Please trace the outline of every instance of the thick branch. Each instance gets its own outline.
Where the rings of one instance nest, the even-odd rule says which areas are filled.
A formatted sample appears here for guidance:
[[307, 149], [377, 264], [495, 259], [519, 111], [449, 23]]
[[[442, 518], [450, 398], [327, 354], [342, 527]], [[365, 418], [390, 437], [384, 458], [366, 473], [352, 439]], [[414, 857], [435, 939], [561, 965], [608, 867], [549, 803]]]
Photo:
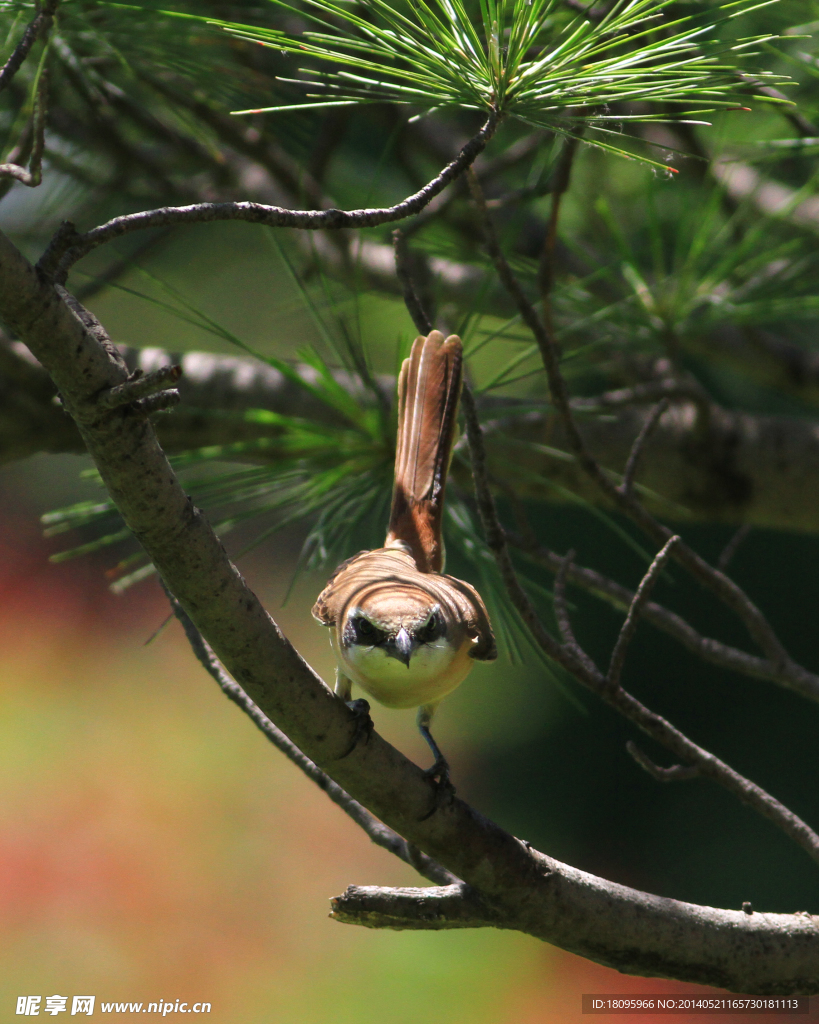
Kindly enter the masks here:
[[448, 885], [458, 881], [454, 876], [418, 850], [372, 815], [299, 750], [250, 699], [238, 684], [228, 676], [211, 649], [173, 595], [166, 590], [174, 613], [181, 624], [194, 654], [225, 695], [245, 713], [269, 741], [313, 782], [363, 830], [373, 843], [387, 850], [413, 867], [423, 876], [436, 883]]
[[[789, 948], [799, 958], [805, 939], [790, 932], [789, 923], [795, 919], [815, 926], [816, 918], [804, 911], [793, 915], [761, 914], [751, 910], [729, 911], [671, 901], [604, 882], [606, 897], [613, 910], [621, 913], [625, 941], [638, 930], [642, 931], [648, 921], [668, 916], [678, 934], [681, 948], [686, 944], [685, 933], [694, 922], [704, 941], [700, 951], [704, 977], [710, 974], [711, 980], [704, 983], [722, 987], [718, 971], [710, 973], [709, 962], [714, 953], [716, 936], [734, 929], [738, 947], [746, 951], [755, 946], [763, 958], [767, 941], [773, 956]], [[349, 886], [345, 893], [331, 901], [332, 917], [340, 922], [378, 928], [425, 930], [486, 926], [505, 928], [509, 925], [482, 902], [478, 894], [462, 884], [443, 887], [413, 888], [392, 888], [369, 886]], [[561, 864], [562, 874], [552, 876], [556, 903], [562, 906], [573, 921], [581, 905], [591, 907], [602, 895], [601, 880]], [[749, 991], [759, 992], [756, 982], [751, 979]], [[807, 993], [809, 988], [802, 986], [790, 993]], [[625, 973], [630, 972], [621, 965], [610, 964]], [[599, 956], [591, 955], [591, 959], [610, 963]], [[605, 940], [601, 933], [601, 950]]]
[[819, 925], [809, 917], [718, 912], [641, 894], [561, 865], [508, 835], [458, 799], [438, 807], [434, 787], [424, 773], [375, 733], [345, 757], [356, 725], [352, 715], [297, 654], [230, 563], [208, 524], [186, 497], [157, 444], [149, 423], [133, 409], [100, 410], [95, 395], [126, 380], [127, 372], [114, 351], [103, 344], [63, 302], [4, 237], [0, 236], [0, 311], [52, 375], [127, 523], [143, 543], [167, 584], [220, 659], [258, 707], [315, 763], [369, 810], [475, 889], [512, 926], [626, 971], [678, 977], [735, 989], [782, 993], [819, 991]]

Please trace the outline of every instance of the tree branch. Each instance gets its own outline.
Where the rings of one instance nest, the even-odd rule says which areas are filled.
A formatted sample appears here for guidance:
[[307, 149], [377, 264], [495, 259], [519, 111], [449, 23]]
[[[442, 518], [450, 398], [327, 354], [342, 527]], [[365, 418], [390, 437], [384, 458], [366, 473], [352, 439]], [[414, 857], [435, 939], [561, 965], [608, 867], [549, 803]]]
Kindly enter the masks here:
[[700, 770], [695, 766], [676, 765], [665, 768], [657, 765], [630, 740], [626, 744], [627, 751], [640, 766], [657, 781], [664, 782], [689, 780], [700, 776]]
[[585, 130], [585, 125], [580, 125], [565, 139], [553, 173], [550, 214], [538, 269], [538, 283], [544, 319], [550, 330], [552, 322], [551, 296], [555, 275], [555, 256], [559, 218], [562, 200], [569, 187], [573, 162], [577, 147]]
[[45, 0], [34, 18], [25, 29], [22, 37], [7, 61], [0, 70], [0, 91], [6, 88], [12, 80], [24, 62], [38, 38], [45, 36], [53, 23], [53, 17], [60, 0]]
[[422, 930], [436, 930], [487, 926], [504, 927], [503, 919], [486, 904], [475, 891], [460, 883], [437, 887], [413, 888], [386, 888], [371, 886], [349, 886], [345, 892], [331, 901], [331, 917], [339, 922], [374, 928], [392, 928]]
[[691, 740], [662, 717], [646, 707], [610, 677], [625, 649], [642, 603], [665, 560], [681, 542], [675, 537], [670, 538], [638, 590], [612, 658], [610, 673], [604, 676], [576, 642], [559, 644], [544, 627], [518, 580], [507, 548], [505, 534], [498, 518], [486, 471], [486, 459], [482, 433], [474, 401], [468, 388], [464, 388], [463, 401], [479, 513], [488, 545], [496, 560], [510, 599], [544, 652], [573, 675], [575, 679], [654, 739], [665, 746], [685, 762], [695, 766], [702, 775], [715, 781], [777, 826], [819, 863], [819, 836], [802, 820], [768, 793]]
[[668, 398], [663, 398], [650, 412], [633, 445], [623, 472], [623, 479], [619, 489], [627, 495], [632, 491], [635, 476], [643, 450], [649, 438], [655, 429], [661, 417], [668, 407], [669, 403]]
[[270, 226], [311, 230], [371, 227], [403, 219], [421, 210], [439, 193], [469, 167], [483, 150], [498, 126], [500, 116], [493, 112], [478, 133], [465, 145], [456, 158], [420, 190], [392, 207], [346, 211], [336, 209], [295, 211], [251, 202], [221, 203], [202, 203], [181, 207], [168, 207], [117, 217], [83, 234], [78, 234], [68, 221], [55, 236], [38, 264], [39, 271], [60, 282], [64, 281], [71, 266], [99, 246], [137, 230], [186, 224], [220, 221], [242, 221]]
[[417, 330], [424, 336], [428, 335], [433, 328], [429, 318], [416, 291], [409, 267], [409, 252], [404, 235], [400, 229], [395, 229], [392, 236], [395, 256], [396, 274], [402, 287], [404, 302]]
[[113, 348], [105, 345], [0, 234], [0, 313], [52, 374], [121, 513], [196, 626], [249, 697], [317, 766], [328, 769], [335, 781], [385, 823], [474, 888], [511, 926], [628, 972], [667, 975], [743, 991], [787, 993], [819, 991], [819, 922], [802, 915], [753, 915], [700, 908], [643, 894], [564, 866], [511, 837], [456, 798], [438, 807], [433, 785], [424, 773], [376, 734], [345, 757], [356, 725], [353, 715], [300, 658], [235, 570], [204, 518], [189, 502], [158, 446], [149, 422], [130, 407], [101, 410], [94, 396], [126, 380], [127, 370]]
[[[575, 421], [565, 380], [560, 369], [558, 352], [552, 336], [538, 316], [502, 252], [477, 177], [468, 169], [467, 177], [485, 232], [487, 249], [502, 283], [514, 300], [524, 321], [531, 330], [541, 354], [548, 379], [551, 398], [566, 433], [570, 448], [580, 466], [599, 491], [630, 518], [657, 544], [664, 545], [673, 535], [671, 530], [656, 520], [633, 495], [617, 487], [603, 471], [586, 446]], [[673, 556], [692, 576], [724, 602], [743, 622], [751, 636], [770, 661], [784, 665], [790, 658], [767, 620], [745, 592], [723, 573], [711, 566], [692, 549], [680, 541], [673, 549]]]
[[[683, 401], [672, 404], [657, 425], [640, 460], [641, 496], [647, 506], [669, 519], [686, 522], [713, 522], [819, 533], [819, 437], [813, 420], [786, 416], [757, 416], [711, 407], [705, 429], [695, 403]], [[193, 352], [171, 354], [156, 348], [137, 349], [119, 346], [130, 369], [150, 372], [170, 363], [181, 363], [184, 373], [178, 384], [183, 406], [157, 427], [165, 450], [173, 453], [195, 448], [250, 440], [268, 432], [238, 413], [251, 408], [268, 408], [330, 424], [342, 424], [341, 415], [269, 366], [246, 357]], [[551, 482], [597, 505], [605, 500], [575, 459], [557, 459], [553, 453], [570, 447], [565, 431], [547, 411], [518, 414], [509, 399], [480, 396], [481, 415], [497, 416], [484, 424], [491, 477], [500, 481], [513, 479], [521, 497], [553, 503], [568, 500]], [[51, 404], [54, 389], [45, 372], [20, 357], [0, 340], [0, 393], [7, 404], [0, 403], [0, 464], [39, 452], [77, 452], [85, 449], [73, 423]], [[650, 412], [626, 405], [630, 401], [652, 400], [663, 393], [653, 387], [616, 390], [594, 399], [574, 398], [572, 408], [583, 414], [577, 425], [586, 447], [602, 465], [614, 469], [625, 464]], [[336, 379], [349, 393], [365, 402], [368, 396], [357, 375], [338, 369]], [[395, 384], [391, 377], [377, 378], [385, 399], [392, 401]], [[299, 364], [295, 368], [310, 383], [316, 371]], [[253, 456], [261, 462], [273, 457], [262, 450]], [[592, 414], [595, 408], [607, 412], [604, 419]]]
[[0, 163], [0, 177], [12, 178], [29, 187], [38, 187], [42, 180], [42, 161], [45, 143], [45, 129], [47, 113], [49, 80], [48, 68], [43, 68], [38, 80], [31, 126], [31, 152], [28, 169], [14, 162]]
[[639, 585], [631, 604], [612, 653], [607, 674], [607, 682], [610, 687], [618, 687], [628, 648], [635, 633], [639, 619], [660, 574], [668, 561], [674, 546], [681, 541], [678, 536], [673, 536], [655, 557]]
[[385, 849], [416, 869], [420, 874], [436, 884], [447, 885], [457, 883], [458, 879], [382, 823], [347, 793], [298, 749], [249, 698], [238, 684], [227, 675], [209, 646], [171, 592], [165, 587], [174, 614], [181, 624], [193, 652], [197, 659], [216, 682], [226, 697], [240, 708], [275, 747], [281, 752], [313, 782], [363, 830], [373, 843]]
[[565, 599], [565, 588], [566, 578], [575, 558], [575, 550], [570, 550], [563, 558], [555, 578], [553, 597], [554, 612], [560, 634], [564, 645], [579, 647], [574, 633]]
[[[342, 423], [337, 412], [273, 368], [252, 359], [194, 352], [176, 356], [154, 348], [138, 349], [119, 347], [129, 369], [150, 375], [179, 360], [184, 371], [177, 385], [183, 402], [172, 417], [165, 417], [156, 425], [164, 446], [170, 453], [210, 445], [229, 445], [265, 435], [266, 429], [239, 416], [212, 416], [215, 410], [240, 412], [249, 408], [276, 408], [279, 412], [333, 425]], [[73, 421], [54, 403], [55, 385], [22, 344], [0, 344], [0, 463], [42, 452], [80, 452], [86, 449]], [[809, 699], [819, 701], [819, 677], [793, 661], [781, 666], [700, 634], [673, 611], [649, 601], [642, 615], [701, 659], [746, 676], [772, 681]], [[523, 466], [533, 478], [547, 475], [568, 487], [584, 483], [575, 465], [533, 452], [549, 427], [547, 416], [529, 415], [490, 423], [486, 446], [493, 479], [519, 478], [519, 451], [510, 454], [508, 441], [515, 439], [525, 448], [531, 442], [532, 450]], [[670, 422], [681, 428], [667, 440], [658, 440], [646, 454], [645, 471], [650, 480], [653, 466], [675, 478], [678, 486], [693, 487], [691, 475], [681, 471], [677, 456], [691, 444], [685, 431], [693, 429], [694, 418], [680, 421], [671, 409], [658, 433]], [[569, 564], [566, 579], [617, 608], [626, 611], [634, 598], [633, 592], [593, 570]], [[621, 436], [624, 446], [621, 450], [615, 442], [611, 461], [616, 463], [639, 420], [631, 409], [623, 423], [607, 421], [597, 429], [594, 422], [581, 422], [580, 428], [592, 451], [599, 452], [608, 441]], [[813, 427], [801, 421], [749, 419], [747, 437], [758, 441], [771, 431], [771, 442], [765, 449], [782, 453], [789, 423], [813, 436]], [[510, 536], [510, 541], [541, 565], [556, 573], [563, 558], [546, 548]], [[336, 370], [337, 383], [361, 402], [368, 396], [358, 376]], [[527, 485], [526, 495], [540, 500], [554, 500], [554, 491]], [[784, 489], [783, 481], [766, 477], [763, 490], [774, 498]], [[393, 378], [377, 378], [386, 401], [394, 394]], [[485, 411], [508, 403], [483, 396], [480, 407]], [[295, 367], [308, 383], [314, 380], [316, 370], [307, 366]], [[254, 452], [253, 459], [262, 462], [270, 452]], [[816, 514], [816, 508], [805, 502], [804, 514]], [[763, 491], [762, 480], [754, 491], [759, 497]], [[757, 464], [766, 461], [757, 448]], [[559, 433], [549, 439], [560, 444]], [[810, 478], [804, 484], [810, 497]], [[812, 525], [809, 519], [802, 524], [806, 530]]]
[[717, 566], [721, 571], [725, 571], [739, 548], [747, 538], [752, 529], [751, 525], [746, 523], [739, 527], [722, 551], [717, 561]]

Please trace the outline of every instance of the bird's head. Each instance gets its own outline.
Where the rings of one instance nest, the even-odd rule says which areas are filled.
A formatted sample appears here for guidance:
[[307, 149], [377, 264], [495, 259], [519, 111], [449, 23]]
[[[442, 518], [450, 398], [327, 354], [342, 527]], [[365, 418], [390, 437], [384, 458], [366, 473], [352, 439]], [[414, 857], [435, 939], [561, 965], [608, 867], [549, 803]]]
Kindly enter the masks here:
[[379, 650], [387, 657], [394, 659], [409, 668], [412, 657], [421, 648], [435, 647], [446, 642], [446, 628], [445, 621], [438, 604], [425, 601], [405, 601], [402, 608], [355, 606], [347, 613], [341, 633], [341, 645], [351, 655], [357, 647], [359, 652]]

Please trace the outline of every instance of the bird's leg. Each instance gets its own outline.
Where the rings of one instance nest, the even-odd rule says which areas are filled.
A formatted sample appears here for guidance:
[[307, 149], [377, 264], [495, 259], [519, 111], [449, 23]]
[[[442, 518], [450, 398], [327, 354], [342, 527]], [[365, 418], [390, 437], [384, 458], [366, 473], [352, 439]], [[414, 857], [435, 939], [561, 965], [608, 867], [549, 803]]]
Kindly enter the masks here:
[[352, 681], [337, 668], [336, 675], [335, 694], [343, 700], [354, 716], [354, 728], [351, 745], [341, 758], [347, 757], [356, 747], [363, 737], [366, 744], [369, 740], [369, 737], [374, 728], [374, 724], [369, 714], [370, 708], [369, 702], [364, 699], [351, 700]]
[[351, 702], [352, 682], [349, 677], [343, 674], [337, 666], [336, 671], [336, 681], [334, 691], [335, 695], [341, 698], [348, 706]]
[[448, 762], [442, 754], [430, 731], [429, 726], [438, 703], [421, 706], [418, 711], [417, 722], [419, 730], [432, 751], [435, 761], [431, 768], [425, 771], [425, 775], [434, 780], [438, 780], [440, 790], [448, 790], [454, 793], [454, 788], [450, 782]]

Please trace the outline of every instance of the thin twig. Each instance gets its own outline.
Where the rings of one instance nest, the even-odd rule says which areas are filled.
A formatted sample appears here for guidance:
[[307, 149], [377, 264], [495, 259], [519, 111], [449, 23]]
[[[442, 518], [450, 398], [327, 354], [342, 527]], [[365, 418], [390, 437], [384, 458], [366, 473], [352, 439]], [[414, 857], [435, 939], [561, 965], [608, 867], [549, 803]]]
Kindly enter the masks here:
[[242, 221], [270, 226], [315, 230], [371, 227], [403, 219], [420, 211], [438, 194], [468, 168], [483, 150], [499, 125], [500, 115], [492, 112], [483, 127], [463, 148], [457, 157], [419, 191], [391, 207], [347, 211], [335, 209], [323, 210], [292, 210], [250, 202], [202, 203], [179, 207], [167, 207], [117, 217], [83, 234], [72, 231], [73, 225], [56, 233], [37, 266], [44, 274], [60, 282], [64, 281], [71, 266], [99, 246], [134, 231], [175, 225], [221, 221]]
[[717, 568], [721, 571], [725, 571], [741, 544], [746, 540], [752, 529], [751, 524], [746, 523], [738, 528], [721, 553], [717, 561]]
[[614, 688], [618, 687], [627, 651], [636, 630], [639, 618], [657, 581], [671, 554], [674, 547], [681, 539], [675, 535], [665, 545], [653, 560], [637, 589], [613, 650], [607, 675], [608, 685]]
[[407, 309], [418, 331], [426, 337], [433, 329], [432, 322], [423, 307], [414, 285], [409, 266], [409, 254], [407, 244], [401, 229], [396, 229], [392, 232], [397, 277], [402, 287], [404, 301]]
[[572, 548], [563, 558], [561, 566], [555, 578], [553, 597], [553, 603], [555, 615], [559, 630], [564, 643], [570, 646], [578, 646], [573, 630], [565, 599], [565, 589], [566, 577], [575, 556], [575, 552]]
[[700, 777], [700, 771], [696, 766], [676, 765], [665, 767], [658, 766], [639, 748], [631, 741], [627, 741], [626, 749], [636, 762], [656, 780], [661, 782], [682, 781]]
[[180, 403], [181, 399], [180, 392], [176, 389], [171, 388], [148, 396], [135, 403], [140, 412], [146, 415], [150, 415], [154, 413], [170, 411]]
[[[793, 661], [783, 667], [699, 633], [678, 614], [663, 606], [649, 601], [643, 608], [642, 616], [654, 626], [672, 637], [701, 659], [725, 669], [753, 678], [766, 679], [814, 701], [819, 701], [819, 677]], [[634, 593], [615, 581], [592, 569], [571, 564], [567, 568], [567, 580], [616, 608], [627, 611], [634, 598]], [[508, 543], [519, 549], [538, 564], [556, 573], [563, 565], [563, 556], [522, 535], [507, 534]]]
[[32, 147], [28, 170], [13, 162], [0, 164], [0, 177], [9, 177], [15, 179], [28, 187], [38, 187], [42, 180], [42, 161], [45, 143], [45, 128], [47, 112], [49, 80], [48, 69], [43, 67], [39, 78], [32, 119]]
[[[658, 545], [663, 545], [673, 536], [672, 531], [656, 520], [633, 495], [619, 490], [588, 451], [574, 419], [567, 386], [560, 369], [557, 345], [532, 305], [503, 254], [477, 178], [469, 168], [466, 177], [484, 227], [487, 249], [501, 282], [515, 302], [523, 320], [531, 330], [540, 351], [546, 371], [552, 401], [566, 431], [570, 446], [580, 466], [602, 493], [626, 514]], [[783, 666], [792, 661], [767, 619], [741, 588], [724, 574], [710, 565], [686, 544], [680, 543], [674, 547], [674, 558], [702, 584], [711, 590], [740, 617], [754, 640], [769, 660]]]
[[585, 125], [581, 125], [573, 130], [570, 136], [565, 139], [552, 177], [551, 200], [550, 214], [538, 270], [538, 283], [545, 322], [551, 331], [552, 322], [551, 296], [555, 275], [555, 255], [559, 217], [562, 199], [569, 187], [572, 167], [578, 144], [585, 130]]
[[656, 402], [665, 398], [670, 400], [677, 398], [689, 399], [699, 405], [710, 401], [704, 389], [694, 380], [685, 381], [675, 377], [668, 377], [658, 380], [641, 382], [629, 387], [614, 389], [592, 397], [582, 397], [572, 398], [570, 402], [572, 409], [576, 411], [595, 411], [601, 408], [619, 408], [624, 406], [650, 402]]
[[494, 555], [511, 601], [539, 644], [550, 657], [562, 664], [568, 663], [571, 671], [577, 668], [575, 652], [563, 646], [550, 634], [541, 621], [518, 579], [508, 551], [505, 535], [497, 516], [494, 500], [489, 485], [486, 467], [486, 454], [474, 396], [466, 383], [462, 391], [461, 402], [464, 412], [479, 514], [487, 544]]
[[36, 187], [40, 182], [35, 180], [30, 172], [25, 168], [14, 163], [0, 163], [0, 177], [8, 178], [12, 178], [29, 187]]
[[45, 35], [50, 29], [59, 0], [45, 0], [36, 16], [26, 28], [20, 41], [5, 64], [0, 70], [0, 91], [6, 88], [12, 80], [27, 57], [38, 38]]
[[[484, 159], [476, 172], [481, 181], [491, 181], [529, 157], [544, 145], [545, 132], [539, 131], [524, 136], [516, 142], [505, 148], [501, 154], [490, 159]], [[418, 233], [432, 221], [440, 219], [461, 196], [460, 189], [455, 188], [446, 195], [441, 195], [431, 202], [424, 210], [402, 229], [407, 239]], [[461, 219], [457, 226], [463, 231], [471, 226], [471, 221]], [[544, 189], [533, 189], [532, 194], [541, 194]]]
[[647, 441], [659, 422], [660, 418], [669, 406], [669, 399], [663, 397], [651, 411], [643, 425], [633, 445], [624, 470], [622, 481], [618, 489], [628, 495], [632, 490], [635, 477], [640, 457]]
[[264, 714], [237, 683], [228, 676], [213, 652], [176, 599], [165, 586], [165, 590], [175, 615], [180, 622], [193, 652], [201, 664], [217, 683], [224, 694], [244, 712], [275, 747], [283, 753], [366, 833], [373, 843], [389, 851], [413, 867], [422, 875], [437, 884], [451, 884], [459, 880], [453, 875], [381, 822], [313, 763]]

